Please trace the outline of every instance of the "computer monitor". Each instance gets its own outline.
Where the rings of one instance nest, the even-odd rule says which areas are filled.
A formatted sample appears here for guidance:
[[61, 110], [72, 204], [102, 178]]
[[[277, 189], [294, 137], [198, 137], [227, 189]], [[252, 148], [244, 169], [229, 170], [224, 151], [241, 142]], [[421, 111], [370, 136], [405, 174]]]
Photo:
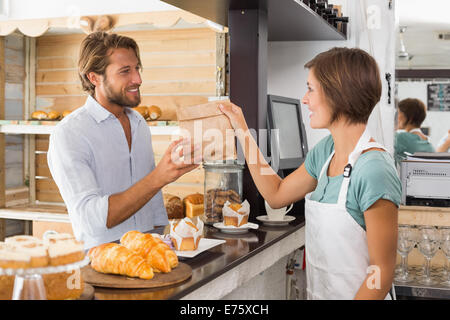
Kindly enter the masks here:
[[273, 95], [268, 95], [267, 116], [268, 140], [270, 148], [270, 162], [272, 169], [276, 172], [286, 169], [297, 169], [304, 161], [308, 150], [306, 133], [301, 114], [300, 105], [300, 100], [291, 98]]

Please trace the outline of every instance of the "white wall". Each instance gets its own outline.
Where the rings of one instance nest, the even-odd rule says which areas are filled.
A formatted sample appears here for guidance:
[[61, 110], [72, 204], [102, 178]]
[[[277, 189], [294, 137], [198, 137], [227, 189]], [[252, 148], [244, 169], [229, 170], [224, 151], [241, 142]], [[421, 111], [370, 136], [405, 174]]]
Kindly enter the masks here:
[[[333, 4], [341, 4], [344, 15], [349, 16], [350, 22], [346, 41], [319, 41], [297, 42], [270, 42], [268, 57], [268, 93], [301, 99], [306, 91], [307, 70], [304, 69], [304, 64], [320, 52], [325, 51], [335, 46], [360, 47], [373, 55], [379, 64], [383, 87], [383, 91], [381, 101], [375, 108], [369, 120], [369, 127], [375, 139], [385, 145], [389, 151], [393, 152], [394, 120], [394, 101], [395, 39], [394, 34], [395, 24], [394, 9], [388, 10], [387, 1], [379, 0], [358, 1], [334, 0]], [[309, 119], [306, 106], [303, 113], [307, 134], [309, 148], [313, 147], [321, 138], [328, 134], [328, 130], [312, 130], [309, 125]], [[390, 72], [392, 76], [391, 85], [392, 95], [391, 104], [387, 104], [387, 86], [384, 78], [385, 72]], [[365, 10], [371, 6], [375, 9], [375, 13]], [[365, 14], [368, 18], [367, 20], [372, 29], [368, 31]], [[366, 3], [367, 7], [360, 7]]]
[[[422, 127], [429, 127], [430, 129], [429, 135], [430, 141], [434, 147], [436, 147], [440, 139], [447, 134], [450, 129], [450, 112], [441, 111], [428, 111], [427, 116], [425, 120], [422, 125]], [[398, 86], [398, 91], [397, 96], [399, 101], [406, 98], [416, 98], [422, 101], [427, 105], [427, 85], [433, 82], [430, 81], [401, 81], [397, 82]]]

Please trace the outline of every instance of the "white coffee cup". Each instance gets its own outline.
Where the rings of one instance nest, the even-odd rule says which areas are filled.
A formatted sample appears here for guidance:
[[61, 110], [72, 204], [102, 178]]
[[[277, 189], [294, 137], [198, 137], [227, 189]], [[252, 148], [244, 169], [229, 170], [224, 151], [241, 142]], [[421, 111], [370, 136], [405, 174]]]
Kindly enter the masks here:
[[290, 205], [288, 210], [287, 207], [283, 207], [278, 209], [275, 209], [271, 208], [269, 204], [265, 200], [265, 206], [267, 214], [269, 220], [274, 221], [281, 221], [283, 220], [285, 215], [292, 209], [293, 205], [293, 204]]

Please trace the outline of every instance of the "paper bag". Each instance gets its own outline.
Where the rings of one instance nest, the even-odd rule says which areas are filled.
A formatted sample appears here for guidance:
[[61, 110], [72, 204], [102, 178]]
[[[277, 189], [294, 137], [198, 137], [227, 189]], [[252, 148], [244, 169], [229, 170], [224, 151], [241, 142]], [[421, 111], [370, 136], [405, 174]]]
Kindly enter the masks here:
[[228, 117], [221, 112], [217, 105], [231, 103], [226, 100], [224, 101], [215, 101], [204, 104], [177, 108], [177, 114], [180, 130], [180, 135], [186, 138], [190, 138], [193, 144], [202, 145], [202, 153], [204, 161], [224, 160], [231, 159], [236, 159], [235, 134]]

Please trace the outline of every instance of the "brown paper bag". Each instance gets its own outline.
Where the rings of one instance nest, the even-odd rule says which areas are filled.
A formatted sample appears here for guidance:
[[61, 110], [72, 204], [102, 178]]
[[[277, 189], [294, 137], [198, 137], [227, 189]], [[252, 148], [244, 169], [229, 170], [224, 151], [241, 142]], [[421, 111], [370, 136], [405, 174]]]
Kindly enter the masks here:
[[223, 101], [215, 101], [204, 104], [177, 108], [177, 116], [179, 123], [180, 131], [180, 135], [186, 138], [190, 138], [192, 143], [202, 145], [202, 153], [204, 161], [209, 161], [235, 159], [237, 158], [236, 154], [235, 139], [234, 131], [227, 116], [220, 111], [218, 105], [230, 103], [228, 100]]

